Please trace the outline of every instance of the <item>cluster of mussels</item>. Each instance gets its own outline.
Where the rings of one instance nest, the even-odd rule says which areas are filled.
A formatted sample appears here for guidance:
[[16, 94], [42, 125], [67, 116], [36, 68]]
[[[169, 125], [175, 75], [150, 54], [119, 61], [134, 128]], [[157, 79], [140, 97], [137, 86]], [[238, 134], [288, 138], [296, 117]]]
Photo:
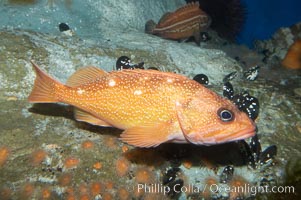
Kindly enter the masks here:
[[171, 166], [173, 167], [166, 168], [164, 172], [162, 172], [162, 182], [163, 186], [167, 186], [169, 188], [174, 188], [167, 192], [167, 195], [171, 197], [171, 198], [175, 198], [179, 196], [181, 193], [176, 191], [180, 191], [184, 184], [184, 181], [180, 176], [182, 172], [180, 168], [175, 166]]
[[[239, 141], [239, 145], [244, 158], [247, 165], [254, 170], [262, 171], [268, 167], [274, 164], [273, 159], [277, 153], [277, 147], [274, 145], [269, 146], [263, 150], [262, 149], [260, 141], [256, 133], [256, 135], [252, 137], [248, 144], [245, 140]], [[251, 119], [255, 121], [258, 116], [259, 112], [259, 103], [258, 99], [252, 96], [246, 91], [244, 91], [238, 94], [234, 94], [234, 90], [232, 84], [229, 82], [236, 77], [236, 71], [227, 75], [223, 80], [224, 83], [223, 88], [223, 96], [227, 98], [233, 102], [241, 111], [246, 113]], [[226, 166], [223, 170], [220, 176], [220, 182], [226, 184], [232, 180], [234, 172], [234, 166]], [[244, 77], [248, 80], [255, 80], [258, 75], [258, 71], [259, 67], [255, 66], [249, 70], [244, 73]], [[209, 81], [207, 76], [203, 74], [197, 74], [193, 79], [201, 84], [208, 85]], [[269, 184], [273, 181], [267, 176], [262, 177], [259, 184], [260, 186], [264, 186]], [[251, 196], [247, 199], [254, 199], [255, 197]]]
[[263, 167], [272, 164], [273, 160], [277, 153], [277, 147], [274, 145], [272, 145], [266, 148], [262, 151], [260, 140], [259, 140], [257, 135], [256, 135], [252, 137], [250, 142], [249, 144], [245, 141], [244, 140], [240, 142], [242, 152], [244, 153], [247, 160], [248, 165], [252, 167], [254, 169], [262, 168]]
[[[234, 94], [234, 90], [232, 84], [229, 82], [236, 77], [236, 72], [233, 72], [225, 76], [223, 80], [224, 83], [223, 88], [223, 96], [227, 98], [233, 102], [241, 111], [246, 113], [251, 119], [255, 121], [258, 116], [259, 112], [259, 103], [258, 99], [252, 96], [246, 91], [244, 91], [238, 94]], [[242, 145], [242, 149], [247, 159], [248, 164], [254, 169], [272, 162], [272, 158], [277, 154], [277, 148], [274, 144], [270, 146], [263, 151], [262, 150], [260, 142], [256, 134], [251, 140], [249, 144], [243, 139], [241, 143]], [[201, 84], [208, 85], [209, 81], [207, 76], [203, 74], [199, 74], [192, 78]], [[258, 75], [258, 68], [260, 67], [256, 66], [243, 73], [248, 80], [248, 75], [252, 76], [253, 81], [255, 76], [254, 74]], [[234, 170], [225, 170], [229, 173]]]
[[[234, 90], [232, 84], [229, 82], [236, 77], [236, 72], [233, 72], [229, 74], [223, 79], [224, 84], [223, 87], [223, 96], [227, 98], [233, 102], [239, 109], [240, 110], [246, 113], [252, 120], [256, 119], [259, 113], [259, 103], [258, 99], [252, 96], [246, 91], [244, 91], [238, 94], [234, 94]], [[209, 83], [208, 77], [204, 74], [199, 74], [197, 75], [192, 79], [198, 82], [203, 85], [208, 85]], [[246, 78], [248, 79], [248, 75], [255, 73], [257, 78], [258, 72], [259, 67], [255, 67], [245, 72], [244, 74], [248, 74]], [[253, 81], [254, 79], [254, 75], [252, 75]]]
[[[234, 94], [233, 85], [229, 82], [235, 77], [235, 73], [231, 73], [225, 77], [223, 81], [224, 81], [223, 90], [223, 96], [231, 100], [239, 109], [247, 114], [251, 119], [255, 121], [258, 116], [259, 112], [259, 103], [258, 99], [252, 96], [246, 91], [244, 91], [238, 94]], [[274, 145], [268, 146], [263, 152], [261, 146], [260, 141], [258, 138], [257, 134], [252, 137], [249, 145], [245, 140], [241, 141], [243, 151], [247, 159], [248, 165], [254, 169], [264, 165], [272, 163], [272, 158], [276, 155], [277, 151], [277, 147]], [[253, 77], [257, 77], [259, 67], [255, 66], [248, 71], [244, 73], [247, 79], [249, 75]]]
[[[131, 69], [144, 69], [144, 62], [141, 62], [137, 64], [132, 63], [129, 57], [125, 56], [122, 56], [118, 58], [116, 62], [116, 70]], [[159, 69], [152, 67], [151, 67], [147, 69], [157, 70]]]

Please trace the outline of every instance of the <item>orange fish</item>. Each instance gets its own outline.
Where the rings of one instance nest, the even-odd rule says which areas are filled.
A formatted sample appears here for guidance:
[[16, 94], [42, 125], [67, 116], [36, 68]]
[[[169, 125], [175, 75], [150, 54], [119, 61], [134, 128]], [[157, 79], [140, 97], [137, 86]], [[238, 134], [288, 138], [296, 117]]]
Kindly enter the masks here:
[[173, 12], [169, 12], [163, 15], [157, 25], [152, 19], [148, 21], [145, 26], [145, 32], [151, 34], [157, 35], [164, 38], [177, 40], [184, 39], [194, 36], [195, 41], [199, 45], [201, 40], [200, 35], [201, 32], [207, 30], [211, 23], [211, 19], [204, 11], [199, 8], [199, 2], [193, 2], [185, 5]]
[[34, 103], [62, 102], [75, 106], [75, 120], [82, 121], [95, 125], [116, 127], [124, 130], [120, 137], [122, 141], [134, 146], [143, 147], [155, 147], [165, 142], [182, 143], [188, 143], [209, 145], [244, 139], [255, 135], [255, 126], [252, 120], [250, 120], [246, 114], [238, 110], [230, 101], [219, 96], [195, 81], [184, 76], [172, 73], [153, 70], [126, 70], [107, 72], [95, 67], [91, 66], [80, 69], [71, 76], [65, 85], [53, 79], [39, 68], [36, 64], [32, 63], [37, 76], [34, 85], [33, 89], [29, 97], [29, 102]]

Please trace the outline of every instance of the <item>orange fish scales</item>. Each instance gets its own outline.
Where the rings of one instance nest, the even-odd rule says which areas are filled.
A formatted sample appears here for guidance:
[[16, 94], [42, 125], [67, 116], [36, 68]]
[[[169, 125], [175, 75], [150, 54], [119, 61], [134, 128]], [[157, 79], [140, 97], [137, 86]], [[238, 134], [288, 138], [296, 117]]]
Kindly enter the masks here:
[[86, 67], [73, 74], [69, 79], [65, 85], [53, 79], [33, 63], [37, 76], [33, 90], [29, 97], [29, 101], [34, 103], [55, 102], [63, 102], [74, 106], [75, 119], [99, 126], [112, 126], [125, 130], [121, 135], [121, 139], [125, 142], [134, 146], [147, 147], [153, 147], [165, 142], [186, 143], [203, 144], [208, 145], [226, 142], [253, 136], [255, 132], [255, 126], [245, 113], [241, 112], [228, 100], [220, 97], [216, 94], [198, 83], [184, 76], [166, 72], [161, 72], [154, 70], [129, 70], [115, 71], [108, 73], [95, 67]]
[[[143, 71], [137, 70], [136, 73], [123, 73], [117, 72], [117, 76], [113, 71], [107, 78], [106, 76], [93, 83], [93, 87], [89, 85], [80, 86], [80, 90], [85, 92], [78, 93], [79, 88], [74, 88], [69, 90], [69, 93], [63, 92], [64, 96], [60, 98], [65, 102], [76, 106], [85, 110], [102, 119], [105, 118], [108, 123], [122, 129], [137, 125], [147, 121], [148, 123], [157, 122], [160, 118], [162, 122], [170, 119], [174, 109], [174, 104], [173, 99], [179, 99], [185, 94], [187, 99], [194, 94], [194, 91], [188, 89], [194, 87], [188, 85], [195, 82], [185, 82], [186, 78], [181, 80], [174, 78], [175, 80], [172, 84], [168, 82], [166, 77], [154, 76], [147, 78], [149, 79], [139, 78], [142, 76], [148, 76], [148, 74]], [[114, 80], [114, 85], [110, 84]]]

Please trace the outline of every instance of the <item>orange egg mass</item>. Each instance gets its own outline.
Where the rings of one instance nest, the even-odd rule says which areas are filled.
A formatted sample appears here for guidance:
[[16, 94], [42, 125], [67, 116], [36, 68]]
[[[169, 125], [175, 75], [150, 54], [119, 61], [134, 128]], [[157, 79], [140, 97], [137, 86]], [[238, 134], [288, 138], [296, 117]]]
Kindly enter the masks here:
[[93, 168], [98, 170], [102, 168], [102, 163], [101, 162], [97, 162], [93, 164]]
[[5, 163], [9, 155], [9, 149], [7, 147], [3, 146], [4, 147], [0, 147], [0, 168]]
[[105, 145], [109, 148], [111, 149], [115, 149], [117, 146], [116, 142], [116, 138], [114, 137], [107, 137], [105, 141]]
[[229, 183], [230, 187], [234, 189], [230, 194], [230, 199], [235, 199], [240, 197], [244, 197], [247, 192], [247, 190], [245, 188], [247, 185], [249, 188], [250, 184], [250, 183], [242, 177], [240, 176], [234, 176], [230, 182]]
[[118, 196], [120, 200], [126, 200], [130, 199], [130, 194], [127, 189], [124, 188], [120, 188], [118, 191]]
[[58, 182], [60, 186], [66, 186], [70, 184], [72, 180], [72, 175], [68, 173], [64, 173], [66, 174], [62, 174], [58, 179]]
[[73, 188], [69, 187], [66, 189], [66, 193], [67, 195], [66, 200], [76, 200], [75, 192]]
[[111, 181], [109, 181], [105, 183], [105, 186], [107, 190], [112, 190], [114, 187], [114, 183]]
[[126, 158], [122, 157], [120, 158], [116, 161], [116, 165], [115, 165], [116, 167], [117, 175], [123, 177], [121, 176], [125, 176], [128, 172], [130, 168], [130, 163]]
[[136, 173], [135, 174], [136, 181], [139, 183], [152, 183], [154, 180], [154, 176], [152, 172], [147, 168], [144, 167], [142, 168], [137, 169]]
[[81, 147], [84, 149], [90, 149], [94, 147], [94, 143], [92, 141], [88, 140], [84, 141], [81, 145]]
[[66, 198], [66, 200], [76, 200], [77, 199], [75, 195], [73, 194], [68, 194]]
[[29, 199], [32, 195], [34, 191], [34, 186], [31, 184], [29, 183], [25, 185], [24, 186], [21, 191], [21, 194], [20, 195], [22, 199]]
[[76, 166], [79, 164], [80, 160], [78, 158], [70, 157], [66, 159], [64, 163], [64, 166], [69, 169], [72, 168], [78, 167]]
[[112, 200], [113, 198], [112, 194], [106, 192], [106, 193], [103, 194], [102, 197], [103, 200]]
[[9, 200], [11, 198], [12, 190], [6, 187], [2, 188], [1, 187], [0, 193], [0, 197], [4, 200]]
[[32, 165], [35, 166], [39, 165], [42, 161], [46, 158], [47, 154], [44, 150], [37, 150], [33, 152], [32, 153], [30, 156], [30, 160]]
[[282, 65], [287, 68], [292, 69], [301, 69], [301, 40], [299, 39], [297, 39], [290, 47], [285, 57], [282, 62]]
[[88, 184], [82, 183], [79, 187], [78, 189], [80, 194], [88, 194], [89, 193], [89, 189], [87, 185]]
[[140, 197], [141, 197], [145, 194], [145, 190], [143, 189], [139, 189], [137, 185], [136, 185], [134, 189], [133, 195], [135, 196], [133, 197], [137, 197], [135, 198], [140, 199]]
[[183, 162], [183, 166], [188, 169], [190, 169], [192, 166], [192, 162], [187, 160]]
[[124, 153], [128, 151], [129, 150], [128, 146], [124, 145], [122, 147], [122, 152]]
[[50, 192], [49, 188], [43, 188], [41, 192], [41, 198], [44, 200], [52, 198], [51, 197], [51, 190]]
[[91, 184], [90, 189], [91, 189], [91, 193], [93, 196], [93, 197], [101, 193], [101, 192], [103, 188], [102, 184], [99, 182], [95, 182]]
[[87, 194], [82, 194], [79, 199], [82, 200], [90, 200], [91, 199], [89, 195]]

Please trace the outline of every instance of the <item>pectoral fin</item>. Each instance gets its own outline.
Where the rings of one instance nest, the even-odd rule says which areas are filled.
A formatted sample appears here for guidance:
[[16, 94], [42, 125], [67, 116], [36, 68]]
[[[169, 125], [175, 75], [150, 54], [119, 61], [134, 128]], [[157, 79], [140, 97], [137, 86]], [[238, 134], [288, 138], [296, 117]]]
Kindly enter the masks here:
[[91, 114], [87, 112], [77, 108], [75, 108], [74, 111], [74, 116], [77, 121], [81, 121], [89, 123], [95, 125], [107, 127], [111, 127], [111, 125], [104, 121], [100, 119], [99, 119]]
[[170, 123], [162, 123], [160, 124], [147, 124], [143, 126], [138, 127], [134, 127], [127, 129], [120, 135], [122, 141], [134, 146], [141, 147], [155, 147], [163, 143], [168, 141], [169, 139], [168, 137], [170, 133]]

